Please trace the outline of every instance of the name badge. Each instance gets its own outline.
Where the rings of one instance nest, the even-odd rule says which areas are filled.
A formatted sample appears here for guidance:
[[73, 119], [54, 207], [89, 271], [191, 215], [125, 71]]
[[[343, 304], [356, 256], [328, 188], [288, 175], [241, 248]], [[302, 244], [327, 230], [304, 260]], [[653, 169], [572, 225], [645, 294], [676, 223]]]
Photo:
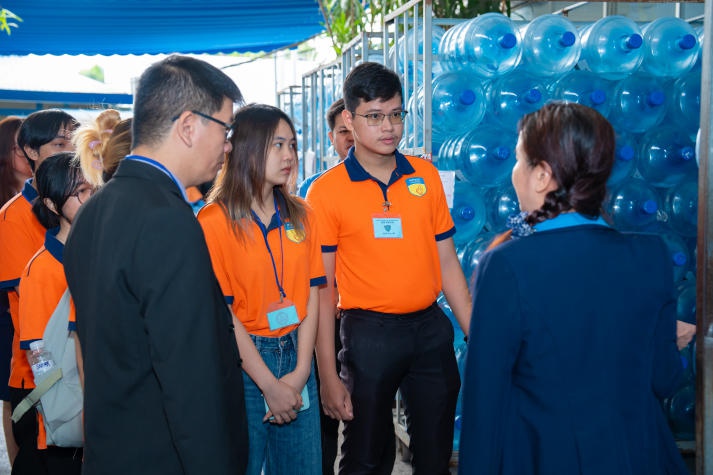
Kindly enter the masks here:
[[292, 302], [288, 299], [284, 299], [282, 303], [278, 302], [273, 303], [268, 306], [267, 316], [270, 330], [273, 331], [295, 324], [299, 324], [299, 320], [296, 308]]
[[380, 239], [403, 239], [402, 228], [402, 224], [400, 216], [373, 215], [372, 218], [374, 237]]

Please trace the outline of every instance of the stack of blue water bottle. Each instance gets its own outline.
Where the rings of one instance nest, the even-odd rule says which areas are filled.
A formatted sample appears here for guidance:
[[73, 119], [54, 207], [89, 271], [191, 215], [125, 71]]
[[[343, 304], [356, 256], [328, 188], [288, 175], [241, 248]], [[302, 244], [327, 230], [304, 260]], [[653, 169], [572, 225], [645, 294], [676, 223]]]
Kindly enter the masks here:
[[[594, 108], [610, 120], [617, 134], [616, 157], [604, 210], [612, 225], [621, 231], [650, 232], [661, 235], [669, 250], [679, 294], [678, 311], [680, 320], [695, 314], [695, 263], [697, 224], [697, 181], [696, 136], [699, 126], [701, 77], [700, 58], [701, 32], [683, 20], [667, 16], [641, 25], [624, 16], [609, 16], [587, 24], [575, 24], [559, 15], [544, 15], [522, 24], [498, 13], [488, 13], [455, 25], [442, 34], [437, 55], [438, 71], [432, 79], [432, 121], [434, 162], [440, 170], [456, 172], [452, 215], [457, 227], [455, 242], [464, 272], [469, 279], [482, 253], [495, 235], [506, 230], [506, 217], [520, 209], [509, 178], [515, 161], [516, 129], [518, 119], [551, 100], [573, 101]], [[663, 404], [676, 437], [686, 441], [694, 438], [695, 352], [693, 344], [681, 352], [688, 376], [678, 392]], [[417, 89], [408, 101], [416, 121], [423, 121], [423, 93]], [[468, 347], [456, 336], [456, 351], [461, 367]], [[444, 299], [438, 302], [458, 327]], [[454, 447], [457, 451], [460, 415], [458, 411]]]

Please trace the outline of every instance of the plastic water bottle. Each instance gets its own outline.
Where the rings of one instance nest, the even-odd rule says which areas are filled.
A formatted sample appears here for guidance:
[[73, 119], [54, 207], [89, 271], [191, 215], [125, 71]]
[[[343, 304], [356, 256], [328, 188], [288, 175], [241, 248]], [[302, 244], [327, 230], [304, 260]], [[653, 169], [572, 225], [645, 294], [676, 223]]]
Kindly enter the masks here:
[[477, 186], [490, 188], [499, 186], [509, 180], [515, 161], [515, 148], [517, 141], [516, 133], [505, 130], [493, 124], [481, 124], [477, 129], [461, 137], [460, 141], [456, 143], [453, 152], [459, 165], [460, 173], [471, 183]]
[[677, 439], [690, 440], [694, 438], [695, 432], [695, 403], [696, 397], [694, 384], [691, 382], [678, 389], [674, 395], [665, 402], [664, 406], [668, 416], [669, 424], [674, 435]]
[[[485, 114], [487, 102], [484, 89], [480, 86], [481, 80], [472, 74], [465, 72], [446, 72], [434, 78], [432, 82], [432, 118], [433, 136], [438, 138], [464, 134], [474, 129], [482, 120]], [[423, 89], [419, 88], [417, 95], [417, 107], [416, 111], [419, 120], [423, 121], [424, 108], [423, 99]]]
[[[398, 39], [396, 47], [389, 50], [389, 60], [388, 65], [393, 67], [395, 63], [397, 72], [402, 75], [407, 74], [409, 78], [413, 78], [414, 66], [416, 69], [416, 76], [419, 82], [423, 82], [423, 60], [424, 54], [423, 29], [423, 24], [419, 25], [406, 31], [406, 33]], [[441, 40], [445, 33], [445, 30], [439, 26], [434, 24], [431, 28], [431, 55], [432, 59], [431, 68], [432, 76], [439, 74], [443, 71], [440, 63], [438, 59], [438, 50]]]
[[451, 210], [451, 215], [455, 224], [456, 232], [453, 238], [456, 246], [462, 245], [467, 243], [474, 239], [481, 231], [485, 222], [485, 204], [480, 190], [470, 183], [466, 182], [457, 181], [454, 188], [453, 207]]
[[681, 282], [685, 276], [690, 267], [691, 261], [687, 245], [683, 239], [676, 234], [663, 228], [657, 233], [660, 235], [667, 247], [673, 268], [674, 278], [674, 282]]
[[696, 322], [696, 280], [684, 280], [679, 286], [677, 290], [677, 307], [676, 311], [678, 320], [689, 322]]
[[567, 73], [550, 86], [551, 96], [554, 99], [577, 103], [587, 106], [596, 110], [605, 117], [609, 116], [615, 83], [604, 78], [592, 72], [583, 70], [574, 70]]
[[661, 17], [647, 24], [642, 31], [644, 42], [643, 49], [644, 53], [641, 68], [652, 75], [668, 78], [679, 77], [692, 69], [698, 58], [700, 48], [696, 32], [690, 24], [682, 19], [674, 17]]
[[615, 155], [615, 159], [610, 176], [607, 182], [608, 187], [616, 186], [626, 179], [633, 175], [636, 167], [636, 158], [638, 147], [638, 143], [635, 137], [629, 134], [620, 133], [616, 135]]
[[460, 23], [449, 29], [444, 35], [439, 46], [439, 57], [443, 68], [450, 71], [467, 70], [483, 78], [495, 78], [513, 71], [520, 61], [522, 52], [520, 34], [515, 23], [506, 16], [499, 13], [490, 13], [483, 14]]
[[520, 69], [512, 74], [493, 81], [488, 87], [488, 98], [492, 119], [510, 131], [515, 132], [520, 118], [526, 114], [537, 110], [549, 100], [548, 81], [533, 76]]
[[51, 352], [45, 349], [43, 340], [37, 340], [30, 343], [30, 354], [28, 358], [34, 378], [36, 383], [44, 379], [45, 375], [55, 368], [55, 364]]
[[447, 317], [451, 323], [454, 329], [454, 347], [456, 347], [462, 342], [464, 342], [464, 337], [465, 335], [460, 327], [460, 325], [454, 315], [453, 312], [444, 295], [441, 293], [437, 299], [436, 303], [444, 313]]
[[660, 79], [647, 75], [638, 73], [621, 80], [616, 86], [609, 119], [616, 130], [621, 132], [642, 133], [660, 124], [665, 117], [669, 101], [664, 85]]
[[643, 59], [643, 38], [640, 29], [634, 21], [626, 17], [618, 15], [604, 17], [585, 27], [580, 32], [582, 50], [578, 64], [579, 68], [591, 71], [606, 79], [617, 80], [624, 78], [638, 69]]
[[685, 237], [693, 237], [697, 236], [698, 207], [698, 181], [692, 178], [688, 178], [668, 190], [664, 205], [668, 219], [668, 223], [672, 230]]
[[694, 137], [700, 126], [700, 116], [701, 76], [701, 70], [697, 69], [682, 76], [676, 80], [674, 84], [672, 97], [673, 97], [669, 123], [676, 124]]
[[500, 233], [507, 230], [507, 218], [512, 215], [520, 211], [518, 199], [515, 191], [511, 183], [505, 183], [504, 185], [491, 189], [486, 196], [486, 226], [488, 230], [496, 233]]
[[433, 152], [435, 155], [434, 163], [439, 170], [446, 171], [454, 171], [458, 170], [458, 164], [455, 158], [454, 148], [456, 143], [460, 140], [461, 137], [450, 137], [443, 140], [443, 141], [439, 146], [437, 152], [434, 145], [433, 147]]
[[[459, 373], [462, 382], [465, 375], [465, 366], [467, 358], [467, 345], [463, 340], [456, 345], [455, 351], [455, 355]], [[461, 388], [458, 395], [456, 410], [456, 415], [462, 414], [462, 390], [463, 384], [461, 384]]]
[[546, 14], [535, 18], [523, 26], [521, 30], [522, 38], [522, 55], [521, 64], [524, 70], [535, 76], [544, 77], [552, 77], [561, 75], [573, 69], [579, 59], [581, 52], [581, 41], [576, 27], [567, 19], [560, 15]]
[[649, 131], [640, 138], [641, 151], [638, 163], [638, 170], [642, 177], [653, 186], [669, 188], [673, 186], [687, 177], [694, 176], [697, 172], [695, 157], [695, 144], [687, 133], [674, 126], [664, 125]]
[[625, 231], [639, 230], [657, 221], [657, 212], [660, 208], [660, 201], [656, 191], [643, 180], [637, 178], [633, 178], [625, 181], [609, 193], [609, 197], [605, 201], [605, 209], [611, 218], [614, 225], [617, 229]]

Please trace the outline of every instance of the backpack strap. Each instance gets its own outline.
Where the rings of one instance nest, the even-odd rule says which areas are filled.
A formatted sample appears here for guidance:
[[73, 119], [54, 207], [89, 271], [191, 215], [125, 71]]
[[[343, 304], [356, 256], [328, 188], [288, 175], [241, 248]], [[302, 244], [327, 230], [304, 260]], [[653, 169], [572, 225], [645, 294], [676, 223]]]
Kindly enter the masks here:
[[56, 367], [51, 371], [42, 380], [16, 407], [13, 412], [11, 417], [12, 421], [16, 423], [23, 417], [25, 413], [39, 402], [41, 397], [58, 381], [62, 378], [62, 373], [61, 368]]

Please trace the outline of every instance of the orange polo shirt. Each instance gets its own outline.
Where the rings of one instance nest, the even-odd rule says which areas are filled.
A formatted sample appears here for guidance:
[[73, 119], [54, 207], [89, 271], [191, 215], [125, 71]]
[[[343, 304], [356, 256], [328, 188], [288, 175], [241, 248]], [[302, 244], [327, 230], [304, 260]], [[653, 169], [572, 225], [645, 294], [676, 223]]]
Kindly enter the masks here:
[[[384, 313], [407, 313], [424, 309], [435, 301], [441, 290], [441, 273], [437, 242], [451, 237], [456, 231], [450, 215], [441, 181], [437, 170], [429, 161], [415, 157], [407, 157], [396, 151], [396, 167], [387, 186], [369, 175], [356, 159], [352, 148], [346, 160], [330, 169], [312, 183], [307, 195], [307, 200], [315, 211], [324, 253], [336, 252], [336, 281], [339, 291], [339, 307], [343, 309], [359, 308]], [[402, 230], [389, 238], [375, 221], [386, 217]], [[389, 210], [384, 212], [384, 202], [390, 203]]]
[[[276, 214], [267, 228], [267, 247], [263, 231], [252, 219], [243, 240], [234, 233], [232, 225], [220, 205], [211, 202], [198, 212], [198, 219], [203, 229], [214, 269], [224, 295], [233, 312], [245, 327], [248, 333], [261, 336], [276, 337], [287, 334], [296, 328], [297, 324], [270, 331], [267, 317], [268, 305], [279, 301], [280, 297], [275, 274], [276, 270], [288, 299], [294, 304], [301, 322], [306, 316], [310, 287], [324, 285], [326, 281], [320, 249], [312, 212], [308, 209], [304, 232], [288, 231], [280, 224]], [[274, 259], [275, 267], [270, 256], [270, 251]]]
[[24, 352], [19, 347], [19, 299], [18, 294], [14, 289], [19, 285], [21, 276], [27, 263], [43, 244], [45, 233], [45, 229], [39, 222], [31, 209], [31, 203], [37, 197], [37, 193], [28, 180], [21, 192], [5, 204], [0, 211], [0, 288], [8, 291], [9, 308], [15, 332], [12, 346], [13, 354], [8, 385], [15, 388], [34, 388], [34, 383], [31, 371]]

